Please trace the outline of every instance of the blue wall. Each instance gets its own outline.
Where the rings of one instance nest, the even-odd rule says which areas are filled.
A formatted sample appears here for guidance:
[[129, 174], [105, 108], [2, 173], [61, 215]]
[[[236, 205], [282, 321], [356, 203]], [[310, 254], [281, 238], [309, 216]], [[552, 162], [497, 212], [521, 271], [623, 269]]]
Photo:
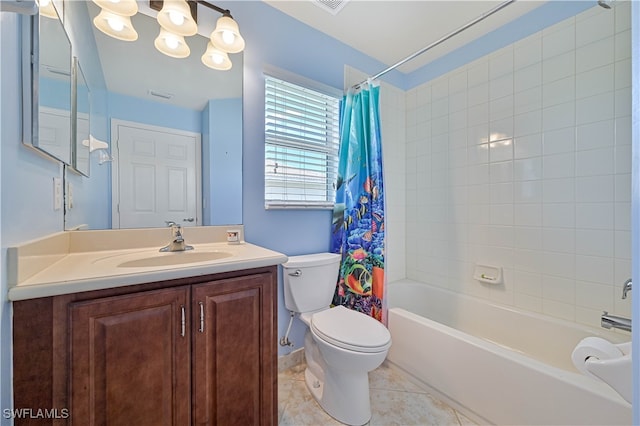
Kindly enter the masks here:
[[[5, 408], [11, 407], [11, 308], [7, 300], [6, 257], [6, 247], [62, 230], [63, 218], [62, 210], [53, 211], [53, 178], [63, 176], [59, 165], [39, 155], [22, 145], [20, 65], [21, 56], [19, 15], [2, 12], [0, 18], [0, 101], [2, 114], [0, 118], [1, 182], [1, 225], [2, 260], [0, 268], [2, 275], [0, 290], [0, 369], [0, 407]], [[2, 424], [9, 424], [8, 420], [0, 417]]]

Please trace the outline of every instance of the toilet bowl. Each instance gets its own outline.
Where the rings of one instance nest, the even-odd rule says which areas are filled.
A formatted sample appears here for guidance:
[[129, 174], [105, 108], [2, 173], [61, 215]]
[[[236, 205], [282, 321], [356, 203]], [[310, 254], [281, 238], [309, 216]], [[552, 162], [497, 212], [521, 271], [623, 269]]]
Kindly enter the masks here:
[[283, 265], [285, 292], [285, 304], [290, 311], [300, 313], [300, 318], [308, 327], [305, 337], [305, 355], [307, 366], [305, 373], [305, 382], [310, 393], [323, 409], [336, 420], [351, 425], [364, 425], [371, 419], [368, 373], [381, 365], [385, 359], [391, 344], [391, 337], [387, 328], [372, 317], [340, 306], [329, 308], [337, 280], [340, 255], [325, 253], [318, 254], [292, 257]]
[[[321, 356], [325, 366], [321, 379], [315, 375], [311, 367], [305, 373], [305, 380], [308, 388], [314, 397], [326, 412], [339, 421], [351, 425], [364, 425], [371, 419], [368, 373], [380, 366], [385, 359], [391, 344], [390, 334], [384, 326], [374, 319], [361, 313], [339, 306], [312, 315], [309, 333]], [[305, 342], [305, 354], [308, 347]]]

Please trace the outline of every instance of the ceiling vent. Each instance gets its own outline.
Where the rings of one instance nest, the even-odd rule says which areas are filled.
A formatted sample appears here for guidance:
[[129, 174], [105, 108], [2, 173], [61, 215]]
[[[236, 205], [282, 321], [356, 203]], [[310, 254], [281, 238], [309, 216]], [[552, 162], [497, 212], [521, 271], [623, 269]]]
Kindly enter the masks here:
[[313, 3], [320, 7], [322, 9], [332, 14], [333, 15], [337, 15], [344, 7], [348, 0], [313, 0]]

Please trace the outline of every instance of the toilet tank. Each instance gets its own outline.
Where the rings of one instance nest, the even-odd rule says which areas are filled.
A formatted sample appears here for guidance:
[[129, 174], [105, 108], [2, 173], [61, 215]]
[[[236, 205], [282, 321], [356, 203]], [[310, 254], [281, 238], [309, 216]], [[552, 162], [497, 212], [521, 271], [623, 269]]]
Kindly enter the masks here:
[[288, 310], [301, 313], [316, 311], [330, 307], [337, 282], [340, 261], [342, 255], [330, 253], [319, 253], [299, 256], [289, 256], [287, 262], [283, 264], [284, 297], [286, 306]]

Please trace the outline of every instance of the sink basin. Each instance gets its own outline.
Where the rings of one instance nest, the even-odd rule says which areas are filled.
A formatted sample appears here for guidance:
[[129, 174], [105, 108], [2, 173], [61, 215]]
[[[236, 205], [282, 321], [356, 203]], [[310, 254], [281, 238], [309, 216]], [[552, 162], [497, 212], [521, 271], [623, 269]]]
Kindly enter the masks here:
[[209, 251], [205, 252], [191, 251], [186, 251], [182, 252], [178, 252], [158, 253], [151, 256], [123, 262], [117, 265], [117, 267], [125, 268], [130, 267], [154, 267], [186, 264], [209, 261], [231, 257], [231, 253], [220, 251]]

